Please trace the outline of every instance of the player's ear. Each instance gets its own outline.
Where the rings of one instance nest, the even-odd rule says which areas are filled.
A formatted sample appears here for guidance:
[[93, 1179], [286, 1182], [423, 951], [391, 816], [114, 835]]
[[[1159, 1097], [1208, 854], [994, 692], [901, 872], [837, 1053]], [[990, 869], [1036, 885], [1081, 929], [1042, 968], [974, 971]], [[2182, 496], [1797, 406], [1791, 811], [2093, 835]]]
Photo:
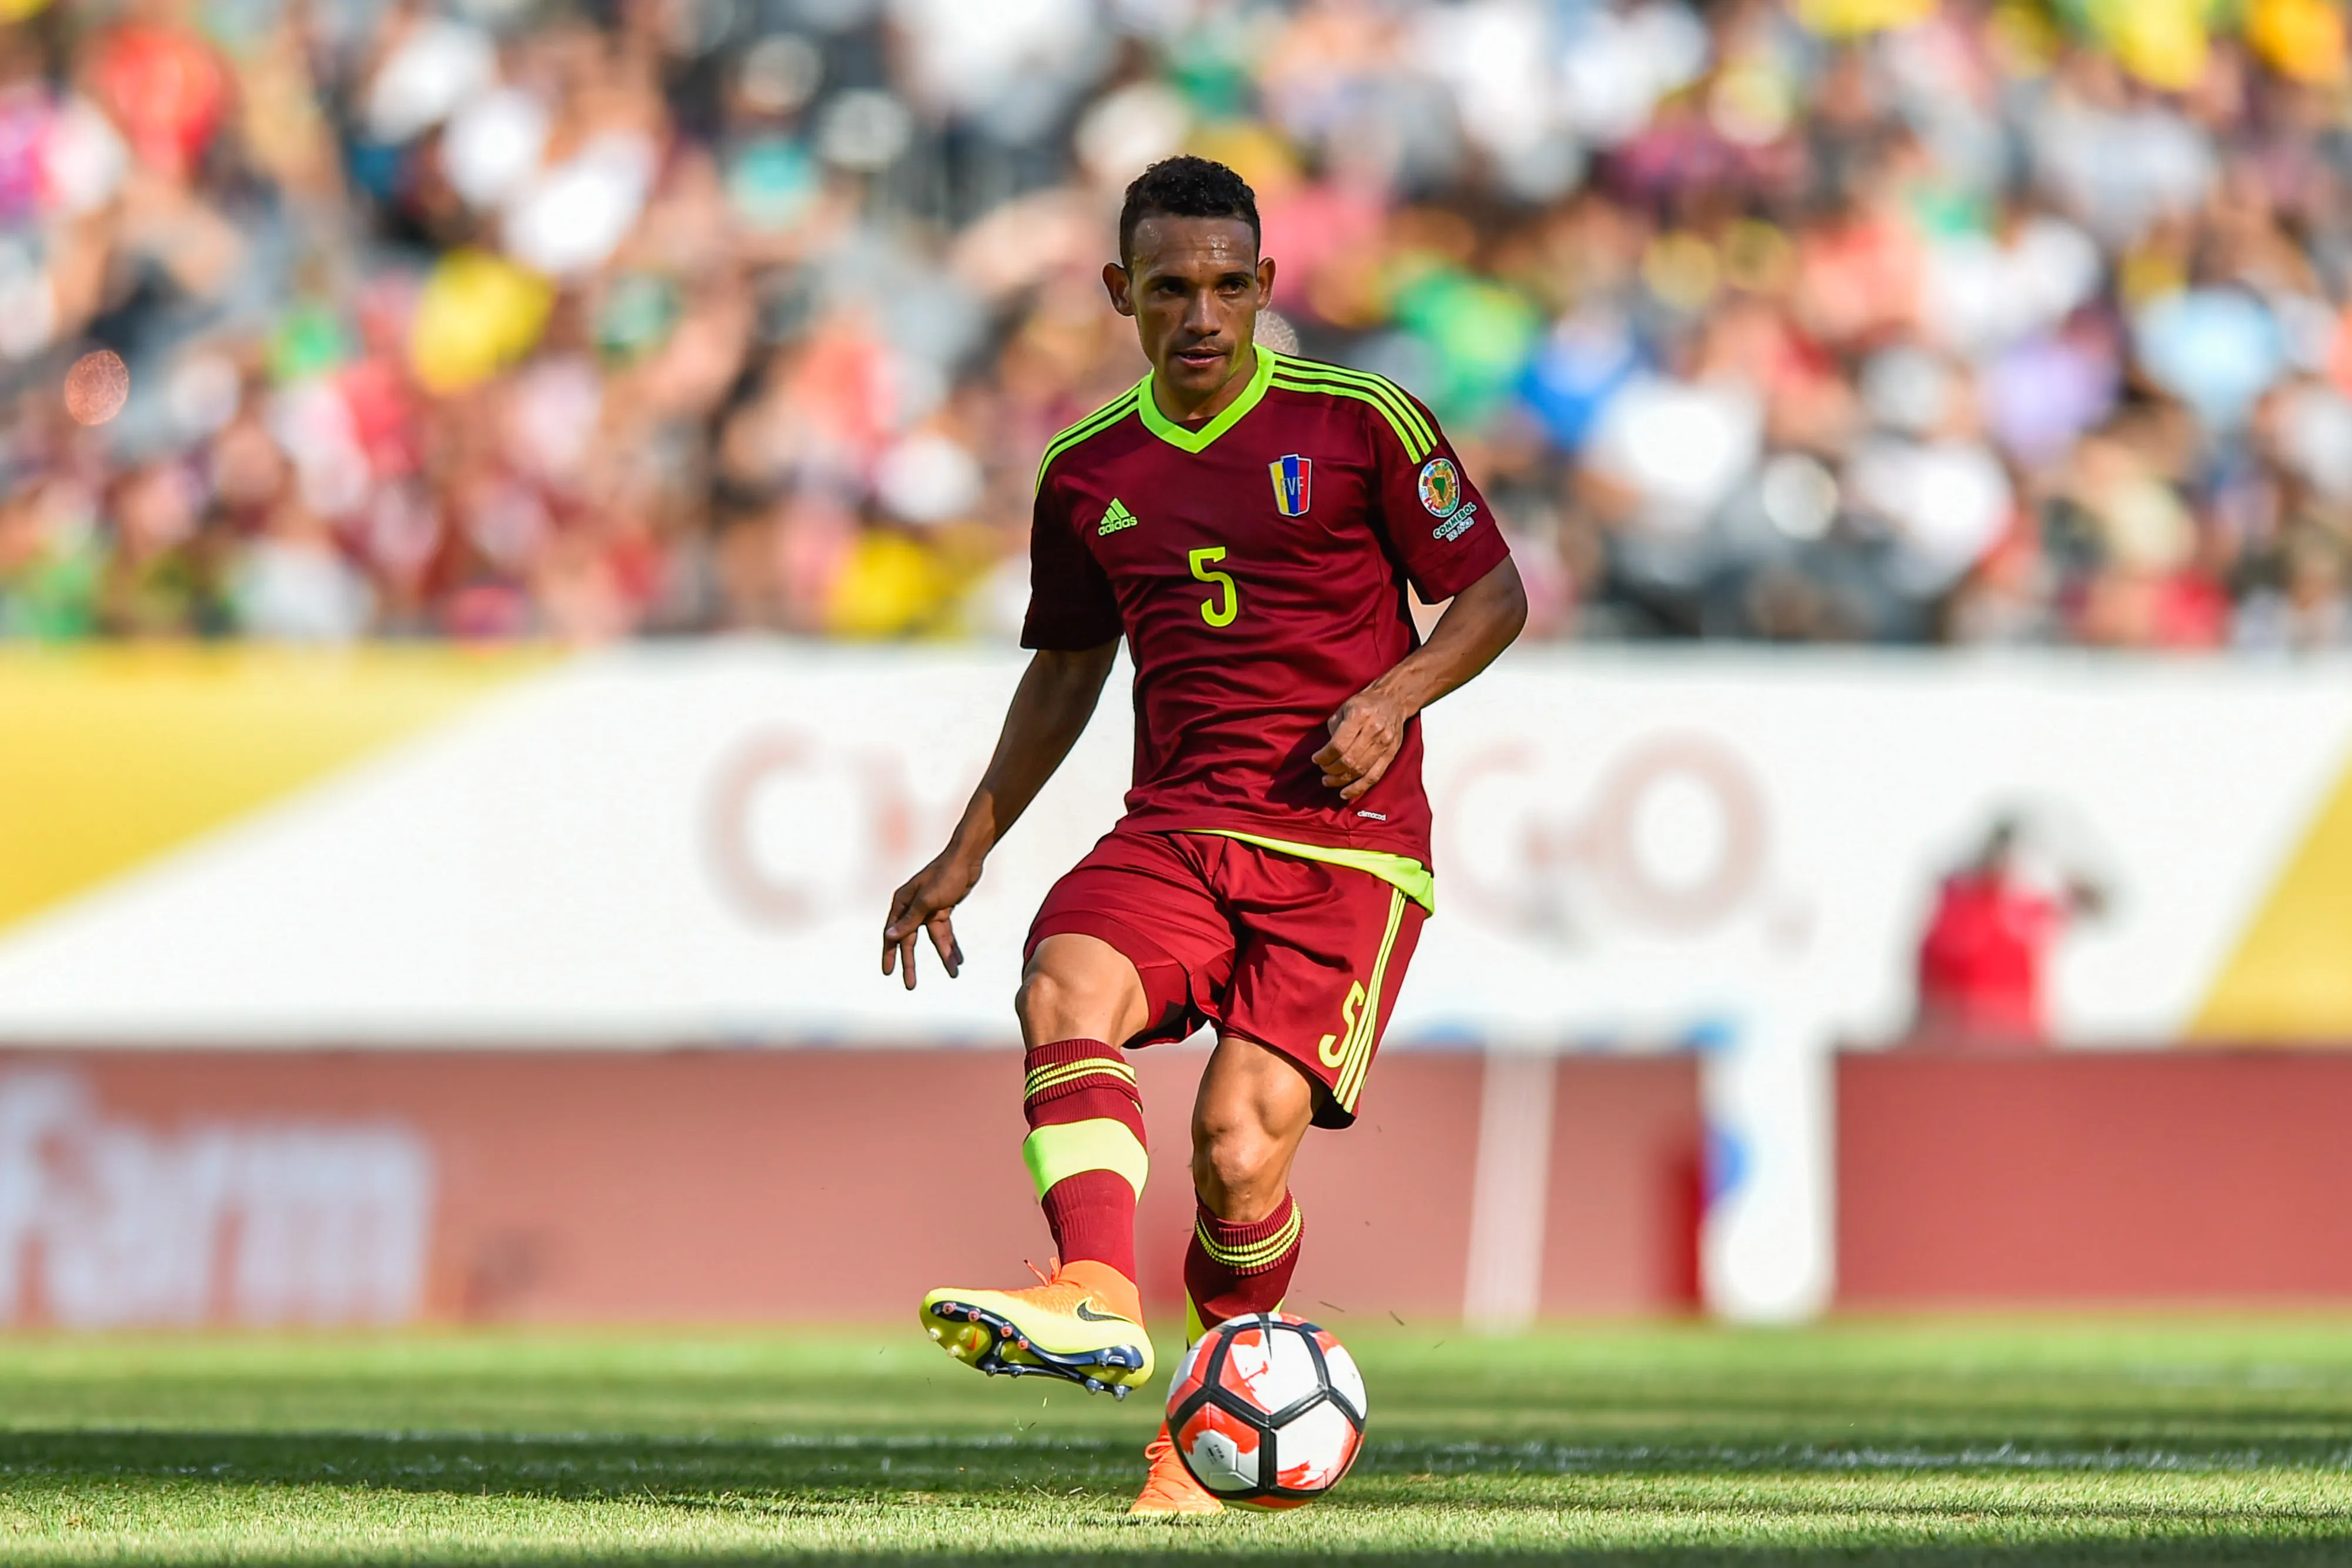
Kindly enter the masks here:
[[1130, 289], [1131, 284], [1130, 275], [1124, 267], [1117, 263], [1107, 263], [1103, 268], [1102, 278], [1113, 308], [1119, 315], [1131, 317], [1134, 313]]
[[1256, 308], [1262, 311], [1271, 307], [1276, 269], [1275, 260], [1269, 256], [1261, 256], [1256, 268], [1257, 290]]

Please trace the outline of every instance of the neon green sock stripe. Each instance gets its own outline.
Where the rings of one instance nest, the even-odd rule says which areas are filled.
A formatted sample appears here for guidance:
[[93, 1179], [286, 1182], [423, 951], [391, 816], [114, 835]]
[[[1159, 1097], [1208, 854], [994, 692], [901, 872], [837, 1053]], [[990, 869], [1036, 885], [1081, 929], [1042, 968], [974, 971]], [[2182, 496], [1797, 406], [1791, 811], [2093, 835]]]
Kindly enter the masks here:
[[1108, 1058], [1090, 1058], [1075, 1061], [1045, 1064], [1032, 1071], [1025, 1076], [1032, 1080], [1047, 1080], [1098, 1072], [1118, 1077], [1132, 1082], [1135, 1077], [1133, 1067], [1123, 1061]]
[[1060, 433], [1049, 442], [1040, 460], [1036, 475], [1035, 488], [1042, 488], [1043, 479], [1052, 462], [1065, 451], [1111, 427], [1134, 410], [1136, 392], [1131, 389], [1119, 398]]
[[1401, 423], [1425, 447], [1434, 447], [1436, 433], [1402, 390], [1382, 377], [1318, 362], [1284, 360], [1276, 371], [1277, 379], [1319, 384], [1311, 390], [1347, 390], [1371, 397], [1392, 413], [1394, 423]]
[[1240, 1270], [1270, 1262], [1281, 1256], [1297, 1238], [1297, 1228], [1287, 1227], [1266, 1242], [1244, 1249], [1224, 1249], [1202, 1237], [1204, 1249], [1214, 1261]]
[[1350, 367], [1284, 356], [1279, 370], [1294, 374], [1354, 383], [1376, 393], [1395, 406], [1402, 418], [1433, 445], [1437, 433], [1409, 397], [1389, 378]]
[[1219, 1248], [1203, 1238], [1204, 1249], [1214, 1261], [1238, 1272], [1247, 1272], [1261, 1269], [1276, 1261], [1296, 1243], [1300, 1231], [1297, 1226], [1288, 1226], [1266, 1243], [1242, 1249], [1233, 1250]]
[[1097, 1118], [1075, 1123], [1043, 1126], [1033, 1131], [1023, 1144], [1023, 1155], [1040, 1199], [1057, 1183], [1081, 1172], [1097, 1169], [1110, 1170], [1124, 1177], [1140, 1198], [1148, 1176], [1149, 1156], [1144, 1145], [1126, 1124], [1112, 1118]]
[[1081, 1062], [1047, 1065], [1028, 1074], [1024, 1080], [1024, 1098], [1031, 1098], [1045, 1090], [1083, 1077], [1099, 1075], [1111, 1078], [1133, 1086], [1137, 1082], [1133, 1069], [1125, 1063], [1098, 1059]]
[[1104, 1070], [1091, 1070], [1086, 1072], [1059, 1074], [1047, 1078], [1040, 1078], [1024, 1081], [1023, 1097], [1024, 1101], [1034, 1100], [1040, 1094], [1095, 1077], [1102, 1077], [1108, 1083], [1120, 1085], [1132, 1089], [1136, 1081], [1130, 1076], [1121, 1076]]
[[1253, 1251], [1244, 1254], [1212, 1253], [1213, 1261], [1240, 1273], [1260, 1271], [1278, 1260], [1297, 1239], [1294, 1232], [1283, 1237], [1281, 1245], [1270, 1251]]
[[1297, 1242], [1303, 1227], [1302, 1212], [1294, 1199], [1290, 1216], [1282, 1228], [1271, 1236], [1258, 1241], [1237, 1247], [1225, 1247], [1215, 1240], [1203, 1222], [1196, 1221], [1196, 1231], [1204, 1249], [1213, 1260], [1229, 1268], [1242, 1271], [1274, 1261]]

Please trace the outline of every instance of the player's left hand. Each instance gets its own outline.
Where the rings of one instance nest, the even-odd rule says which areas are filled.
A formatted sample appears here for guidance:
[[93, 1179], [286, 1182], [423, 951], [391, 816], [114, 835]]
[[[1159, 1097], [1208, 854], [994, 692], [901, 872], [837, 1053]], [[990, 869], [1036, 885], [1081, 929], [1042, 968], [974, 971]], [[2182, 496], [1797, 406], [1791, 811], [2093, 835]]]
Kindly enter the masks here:
[[1311, 758], [1323, 770], [1322, 784], [1339, 789], [1343, 802], [1357, 800], [1379, 782], [1400, 751], [1409, 715], [1401, 702], [1370, 686], [1343, 704], [1326, 722], [1330, 741]]

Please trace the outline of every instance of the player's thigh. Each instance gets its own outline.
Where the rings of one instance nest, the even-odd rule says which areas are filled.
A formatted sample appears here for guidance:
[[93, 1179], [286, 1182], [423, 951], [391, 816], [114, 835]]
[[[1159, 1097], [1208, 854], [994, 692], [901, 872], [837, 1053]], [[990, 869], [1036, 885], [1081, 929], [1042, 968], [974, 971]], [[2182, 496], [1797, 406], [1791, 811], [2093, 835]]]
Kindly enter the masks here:
[[1270, 895], [1245, 910], [1225, 1019], [1231, 1030], [1286, 1056], [1319, 1087], [1313, 1120], [1318, 1125], [1343, 1127], [1350, 1124], [1424, 920], [1423, 909], [1398, 890], [1361, 871], [1316, 862], [1293, 862], [1310, 869], [1269, 868]]
[[1150, 1019], [1144, 983], [1133, 960], [1103, 938], [1072, 931], [1043, 937], [1028, 957], [1015, 1007], [1027, 1047], [1076, 1038], [1120, 1043], [1139, 1032]]
[[[1158, 834], [1113, 832], [1053, 887], [1031, 928], [1021, 1009], [1024, 1027], [1032, 1047], [1061, 1039], [1088, 1038], [1129, 1047], [1180, 1039], [1194, 1030], [1230, 981], [1234, 950], [1233, 933], [1189, 846]], [[1077, 1030], [1067, 1005], [1074, 995], [1092, 1025]], [[1139, 1011], [1106, 1004], [1140, 995]], [[1101, 961], [1104, 948], [1117, 956], [1126, 969]], [[1128, 976], [1137, 982], [1136, 993], [1125, 989]]]

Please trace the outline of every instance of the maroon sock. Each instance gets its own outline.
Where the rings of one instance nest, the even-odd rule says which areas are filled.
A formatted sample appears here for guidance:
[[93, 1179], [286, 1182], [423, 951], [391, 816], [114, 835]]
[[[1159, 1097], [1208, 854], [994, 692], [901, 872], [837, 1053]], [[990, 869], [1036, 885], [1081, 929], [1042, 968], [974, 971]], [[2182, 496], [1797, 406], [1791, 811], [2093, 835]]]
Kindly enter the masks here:
[[1187, 1292], [1201, 1328], [1212, 1327], [1232, 1317], [1273, 1311], [1286, 1294], [1299, 1253], [1303, 1230], [1300, 1210], [1287, 1191], [1276, 1209], [1262, 1220], [1240, 1225], [1221, 1219], [1201, 1205], [1183, 1268]]
[[1041, 1188], [1040, 1200], [1062, 1260], [1097, 1260], [1136, 1279], [1135, 1218], [1140, 1177], [1096, 1164], [1071, 1170], [1047, 1184], [1045, 1176], [1071, 1163], [1063, 1145], [1056, 1145], [1054, 1130], [1106, 1119], [1121, 1123], [1133, 1136], [1135, 1159], [1142, 1159], [1145, 1133], [1134, 1073], [1117, 1049], [1098, 1040], [1071, 1039], [1030, 1049], [1025, 1057], [1024, 1114], [1033, 1133], [1024, 1151]]
[[1062, 1261], [1095, 1260], [1115, 1269], [1131, 1281], [1137, 1279], [1135, 1225], [1138, 1198], [1126, 1178], [1114, 1171], [1095, 1168], [1064, 1178], [1049, 1189], [1040, 1201]]

